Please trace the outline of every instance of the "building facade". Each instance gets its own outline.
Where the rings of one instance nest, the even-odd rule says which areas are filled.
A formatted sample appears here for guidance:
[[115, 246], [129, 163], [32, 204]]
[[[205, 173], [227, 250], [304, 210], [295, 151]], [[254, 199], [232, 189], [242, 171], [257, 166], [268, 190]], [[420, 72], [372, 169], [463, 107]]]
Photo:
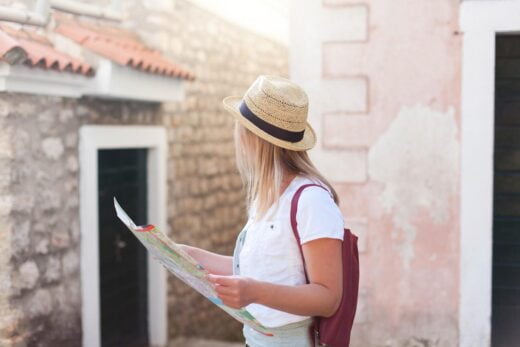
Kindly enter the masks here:
[[[241, 325], [161, 268], [119, 233], [110, 214], [112, 195], [139, 221], [159, 224], [177, 241], [229, 254], [245, 217], [240, 179], [235, 169], [231, 119], [220, 105], [224, 96], [243, 93], [259, 73], [287, 76], [304, 87], [310, 98], [309, 120], [318, 134], [318, 145], [310, 153], [315, 163], [338, 190], [347, 226], [359, 237], [361, 276], [358, 309], [352, 335], [352, 346], [425, 346], [498, 347], [519, 345], [520, 243], [520, 149], [519, 136], [520, 1], [305, 0], [287, 1], [226, 0], [220, 3], [203, 0], [61, 1], [0, 0], [0, 15], [16, 17], [29, 11], [34, 25], [0, 25], [0, 286], [0, 346], [94, 346], [116, 342], [107, 332], [125, 328], [117, 302], [130, 301], [134, 340], [161, 346], [179, 336], [242, 341]], [[87, 38], [112, 35], [135, 51], [142, 44], [177, 66], [156, 68], [142, 60], [118, 61], [124, 53], [102, 45], [89, 45]], [[99, 33], [77, 29], [79, 21], [105, 28]], [[34, 5], [45, 4], [53, 16], [48, 25], [41, 27], [44, 9]], [[137, 270], [121, 278], [116, 264]], [[41, 45], [52, 45], [52, 50], [41, 50]]]
[[[0, 277], [0, 346], [96, 346], [100, 341], [122, 345], [123, 341], [112, 340], [107, 331], [122, 331], [124, 325], [140, 327], [133, 337], [159, 345], [179, 336], [195, 336], [238, 341], [242, 336], [240, 325], [180, 281], [156, 267], [118, 231], [119, 224], [108, 226], [115, 217], [112, 206], [106, 204], [114, 194], [123, 206], [131, 210], [139, 223], [154, 223], [166, 229], [176, 241], [198, 246], [218, 252], [231, 254], [234, 240], [245, 219], [241, 181], [235, 168], [232, 129], [233, 122], [221, 105], [222, 97], [242, 93], [260, 72], [287, 76], [287, 47], [282, 43], [238, 26], [189, 1], [124, 1], [116, 12], [110, 12], [110, 2], [88, 2], [100, 6], [117, 19], [97, 18], [51, 7], [52, 20], [44, 27], [4, 23], [20, 33], [37, 33], [56, 49], [41, 60], [31, 45], [25, 41], [36, 37], [15, 37], [27, 51], [19, 64], [14, 61], [15, 49], [2, 60], [4, 76], [0, 98], [1, 180]], [[97, 44], [89, 45], [98, 35], [117, 35], [119, 40], [134, 45], [135, 34], [144, 45], [161, 53], [163, 58], [174, 63], [179, 75], [157, 76], [145, 63], [122, 65], [105, 57], [117, 59], [126, 53]], [[0, 5], [22, 11], [33, 11], [34, 1], [2, 1]], [[14, 74], [24, 69], [49, 84], [23, 83], [23, 76]], [[78, 65], [61, 65], [57, 51], [85, 63], [83, 71]], [[140, 270], [123, 278], [117, 270], [117, 263]], [[125, 323], [118, 302], [126, 295], [127, 314], [134, 321]], [[109, 76], [114, 83], [92, 87], [89, 80]], [[85, 34], [87, 24], [103, 30]], [[49, 78], [36, 74], [53, 74]], [[60, 26], [60, 21], [73, 27]], [[85, 27], [73, 26], [81, 22]]]
[[514, 326], [520, 316], [519, 305], [518, 242], [520, 229], [518, 203], [518, 94], [518, 16], [520, 5], [519, 1], [384, 1], [317, 0], [291, 2], [290, 77], [310, 91], [311, 121], [317, 128], [320, 145], [312, 153], [315, 160], [339, 191], [347, 225], [360, 236], [361, 280], [359, 307], [353, 332], [353, 346], [510, 346], [520, 344], [520, 335]]

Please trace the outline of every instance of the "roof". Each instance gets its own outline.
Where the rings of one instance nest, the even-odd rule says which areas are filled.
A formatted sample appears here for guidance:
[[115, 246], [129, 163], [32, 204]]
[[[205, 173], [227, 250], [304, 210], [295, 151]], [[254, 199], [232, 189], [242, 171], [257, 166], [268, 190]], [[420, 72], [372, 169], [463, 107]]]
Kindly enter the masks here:
[[97, 54], [115, 62], [121, 65], [128, 66], [140, 71], [155, 74], [192, 80], [196, 77], [190, 72], [182, 68], [165, 57], [161, 53], [146, 46], [135, 33], [116, 27], [112, 27], [107, 25], [91, 24], [77, 20], [58, 19], [57, 20], [55, 31], [60, 34], [71, 39], [87, 49]]
[[18, 29], [6, 24], [0, 24], [0, 60], [6, 62], [11, 65], [18, 64], [24, 64], [28, 66], [54, 70], [63, 71], [90, 76], [94, 75], [94, 69], [88, 64], [63, 52], [56, 50], [48, 39], [31, 29]]

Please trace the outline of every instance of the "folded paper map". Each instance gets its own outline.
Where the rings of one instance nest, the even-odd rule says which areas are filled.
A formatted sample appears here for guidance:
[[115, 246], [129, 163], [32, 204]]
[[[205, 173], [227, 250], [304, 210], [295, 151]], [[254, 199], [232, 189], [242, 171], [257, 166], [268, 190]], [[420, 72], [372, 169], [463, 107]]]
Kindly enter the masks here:
[[237, 309], [232, 308], [224, 304], [217, 295], [211, 283], [205, 277], [209, 272], [179, 246], [153, 225], [141, 226], [136, 226], [114, 197], [114, 203], [117, 215], [119, 218], [138, 239], [154, 257], [174, 275], [193, 288], [230, 315], [239, 321], [266, 335], [272, 335], [267, 328], [260, 324], [245, 308]]

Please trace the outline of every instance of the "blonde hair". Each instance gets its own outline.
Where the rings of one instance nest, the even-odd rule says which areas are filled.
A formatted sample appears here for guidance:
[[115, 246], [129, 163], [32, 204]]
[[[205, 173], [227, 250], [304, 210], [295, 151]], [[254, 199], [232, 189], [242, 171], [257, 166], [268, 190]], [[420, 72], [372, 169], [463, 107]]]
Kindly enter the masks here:
[[246, 189], [246, 201], [248, 209], [255, 203], [257, 214], [255, 218], [261, 219], [272, 205], [278, 200], [283, 180], [286, 174], [295, 174], [317, 179], [327, 186], [332, 193], [335, 203], [339, 205], [339, 199], [335, 190], [329, 182], [316, 168], [311, 161], [306, 151], [294, 151], [277, 146], [259, 137], [243, 126], [239, 122], [235, 122], [235, 150], [237, 167]]

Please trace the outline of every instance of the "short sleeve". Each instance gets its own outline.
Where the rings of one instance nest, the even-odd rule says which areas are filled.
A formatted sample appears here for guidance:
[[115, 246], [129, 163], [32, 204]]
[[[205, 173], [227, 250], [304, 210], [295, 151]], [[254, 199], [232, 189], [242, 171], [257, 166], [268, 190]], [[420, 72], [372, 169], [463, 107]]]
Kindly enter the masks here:
[[334, 238], [343, 240], [344, 234], [344, 220], [341, 211], [334, 201], [330, 193], [323, 188], [314, 186], [306, 188], [301, 193], [298, 203], [297, 216], [296, 216], [299, 235], [301, 244], [320, 238]]

